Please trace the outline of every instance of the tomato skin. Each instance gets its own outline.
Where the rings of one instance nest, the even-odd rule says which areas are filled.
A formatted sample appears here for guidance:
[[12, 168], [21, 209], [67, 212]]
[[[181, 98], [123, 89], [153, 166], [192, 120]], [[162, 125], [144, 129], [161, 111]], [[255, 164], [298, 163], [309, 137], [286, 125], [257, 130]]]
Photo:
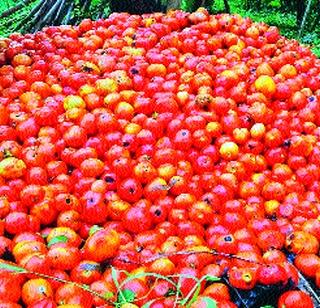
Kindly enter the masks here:
[[285, 246], [288, 250], [298, 254], [301, 253], [318, 253], [319, 249], [319, 242], [317, 238], [313, 235], [304, 231], [296, 231], [287, 236]]
[[206, 308], [211, 306], [217, 303], [216, 301], [209, 296], [199, 296], [195, 302], [190, 306], [193, 308], [199, 307], [202, 308]]
[[71, 273], [70, 275], [72, 280], [77, 282], [86, 284], [90, 284], [97, 280], [101, 277], [101, 271], [99, 263], [94, 262], [89, 260], [87, 261], [82, 261], [72, 268]]
[[288, 291], [282, 294], [279, 299], [278, 302], [278, 307], [281, 308], [298, 308], [302, 307], [309, 308], [313, 308], [314, 306], [313, 302], [311, 298], [308, 294], [304, 292], [299, 290], [295, 291]]
[[216, 300], [230, 300], [230, 296], [228, 287], [225, 284], [216, 282], [218, 283], [214, 283], [209, 286], [204, 290], [203, 295], [209, 296]]
[[284, 286], [286, 284], [288, 279], [286, 270], [280, 265], [276, 264], [270, 264], [272, 265], [263, 266], [259, 267], [257, 275], [258, 277], [258, 282], [265, 285], [270, 285], [280, 283]]
[[23, 240], [25, 241], [18, 242], [13, 248], [13, 249], [12, 253], [16, 261], [16, 262], [20, 262], [23, 258], [31, 254], [36, 253], [40, 253], [45, 254], [47, 253], [47, 249], [46, 245], [42, 242], [39, 242], [35, 240]]
[[[13, 279], [10, 277], [2, 277], [1, 275], [0, 284], [0, 290], [1, 300], [4, 301], [12, 302], [16, 303], [20, 299], [22, 291], [20, 282], [19, 284], [15, 279]], [[13, 290], [12, 286], [12, 283], [16, 283], [16, 286]]]
[[257, 275], [255, 270], [248, 268], [240, 268], [232, 267], [228, 272], [229, 281], [232, 286], [240, 289], [247, 290], [253, 289], [255, 285], [257, 282]]
[[87, 191], [82, 197], [80, 200], [82, 207], [81, 216], [82, 220], [88, 223], [93, 224], [101, 223], [105, 221], [108, 214], [107, 211], [107, 207], [104, 201], [104, 199], [102, 193], [95, 192], [91, 191]]
[[267, 251], [269, 249], [281, 249], [284, 245], [285, 241], [285, 237], [281, 232], [273, 230], [265, 230], [267, 231], [263, 231], [258, 234], [258, 244], [263, 251]]
[[314, 278], [317, 271], [320, 266], [320, 258], [315, 254], [298, 254], [294, 261], [295, 266], [306, 276]]
[[120, 183], [118, 189], [118, 193], [121, 199], [128, 202], [134, 202], [138, 201], [141, 197], [143, 192], [141, 184], [137, 180], [133, 178], [131, 180], [130, 178], [125, 180]]
[[97, 231], [88, 237], [83, 248], [83, 252], [85, 257], [90, 260], [97, 262], [101, 262], [107, 259], [115, 256], [117, 252], [120, 245], [120, 239], [119, 235], [115, 230], [102, 229]]
[[[135, 206], [130, 208], [129, 208], [124, 215], [123, 220], [124, 225], [127, 230], [128, 231], [134, 234], [137, 234], [150, 229], [152, 224], [151, 217], [150, 213], [149, 213], [148, 209]], [[137, 219], [139, 220], [139, 224], [136, 223]]]
[[[148, 290], [148, 289], [145, 282], [141, 280], [137, 279], [133, 279], [124, 284], [123, 289], [124, 291], [125, 289], [130, 290], [134, 293], [136, 298], [138, 299], [143, 297], [143, 296], [147, 294]], [[135, 302], [138, 304], [136, 305], [140, 305], [146, 300], [139, 300]]]
[[71, 270], [74, 266], [74, 264], [78, 263], [81, 259], [81, 255], [79, 249], [75, 247], [66, 245], [66, 247], [56, 246], [52, 246], [49, 250], [47, 255], [52, 267], [55, 269], [62, 270]]
[[7, 301], [0, 301], [0, 303], [1, 307], [6, 308], [21, 308], [22, 306], [16, 303], [9, 301], [11, 302]]
[[[195, 285], [196, 283], [197, 282], [193, 279], [188, 277], [198, 277], [199, 276], [199, 272], [196, 270], [191, 268], [185, 267], [184, 267], [179, 270], [180, 275], [181, 274], [187, 276], [187, 277], [181, 278], [181, 291], [184, 296], [186, 296], [191, 290]], [[203, 290], [203, 284], [201, 287], [202, 287]]]
[[47, 308], [56, 308], [57, 306], [55, 302], [53, 302], [55, 301], [49, 298], [44, 298], [46, 299], [41, 299], [37, 301], [31, 305], [30, 305], [27, 307], [34, 308], [42, 308], [40, 307]]
[[71, 284], [64, 284], [56, 290], [55, 296], [55, 300], [58, 305], [63, 304], [76, 304], [80, 305], [84, 307], [92, 307], [92, 302], [93, 300], [92, 295], [75, 286]]
[[42, 299], [49, 298], [53, 296], [53, 293], [52, 288], [49, 282], [48, 281], [41, 278], [37, 278], [29, 280], [23, 285], [22, 290], [22, 298], [23, 302], [27, 305], [31, 305]]

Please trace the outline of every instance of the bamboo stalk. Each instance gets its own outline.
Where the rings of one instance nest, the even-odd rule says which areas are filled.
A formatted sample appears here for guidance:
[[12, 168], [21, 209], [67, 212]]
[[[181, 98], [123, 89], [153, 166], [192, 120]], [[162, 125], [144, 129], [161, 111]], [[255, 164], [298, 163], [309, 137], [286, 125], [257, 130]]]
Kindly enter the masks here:
[[25, 0], [23, 1], [18, 3], [16, 6], [12, 7], [5, 11], [0, 14], [0, 19], [6, 17], [7, 17], [12, 14], [16, 12], [33, 1], [35, 0]]
[[20, 23], [18, 23], [14, 29], [14, 31], [16, 31], [23, 27], [27, 24], [29, 24], [28, 20], [32, 19], [36, 13], [37, 12], [45, 5], [45, 0], [41, 0], [29, 13], [29, 14], [22, 19]]
[[63, 0], [59, 0], [55, 2], [55, 3], [49, 10], [45, 16], [39, 20], [39, 21], [36, 25], [34, 29], [34, 30], [38, 30], [43, 26], [52, 24], [51, 23], [51, 22], [55, 15], [57, 8], [58, 10], [60, 5], [62, 1]]
[[61, 13], [66, 1], [67, 0], [62, 0], [56, 14], [56, 16], [53, 21], [53, 25], [58, 25], [60, 23], [60, 19], [62, 19], [61, 17]]
[[36, 27], [39, 22], [39, 20], [41, 21], [42, 16], [46, 13], [49, 8], [51, 7], [53, 0], [44, 0], [43, 2], [43, 6], [41, 8], [35, 15], [31, 22], [31, 31], [33, 31], [33, 32], [38, 30], [37, 27]]
[[72, 11], [74, 6], [74, 2], [72, 1], [68, 8], [68, 10], [66, 14], [64, 19], [63, 20], [62, 24], [68, 24], [70, 20]]
[[312, 0], [309, 0], [307, 4], [307, 6], [304, 13], [300, 29], [299, 28], [298, 38], [301, 38], [301, 36], [303, 32], [306, 22], [307, 18], [311, 8]]

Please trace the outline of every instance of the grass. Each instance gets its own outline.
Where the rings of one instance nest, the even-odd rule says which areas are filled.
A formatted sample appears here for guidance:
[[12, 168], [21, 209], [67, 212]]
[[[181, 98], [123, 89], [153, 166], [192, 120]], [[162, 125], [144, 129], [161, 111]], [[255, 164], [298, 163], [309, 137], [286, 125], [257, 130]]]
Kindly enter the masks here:
[[10, 0], [4, 0], [0, 1], [0, 12], [2, 12], [6, 10], [12, 6], [14, 6], [16, 3], [16, 1]]

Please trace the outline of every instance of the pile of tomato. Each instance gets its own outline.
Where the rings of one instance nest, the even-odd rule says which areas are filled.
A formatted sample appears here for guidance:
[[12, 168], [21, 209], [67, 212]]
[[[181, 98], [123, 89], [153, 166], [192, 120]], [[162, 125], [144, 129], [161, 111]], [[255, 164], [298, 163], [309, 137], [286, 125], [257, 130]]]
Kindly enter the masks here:
[[202, 8], [193, 13], [177, 11], [139, 16], [120, 13], [96, 21], [84, 20], [77, 26], [48, 27], [34, 34], [13, 34], [0, 42], [0, 307], [132, 307], [168, 308], [173, 307], [235, 307], [234, 291], [254, 290], [258, 286], [276, 286], [285, 291], [276, 298], [279, 307], [313, 307], [311, 296], [297, 288], [299, 281], [298, 270], [320, 288], [320, 261], [319, 252], [320, 230], [320, 62], [308, 48], [281, 36], [277, 28], [235, 15], [211, 15]]

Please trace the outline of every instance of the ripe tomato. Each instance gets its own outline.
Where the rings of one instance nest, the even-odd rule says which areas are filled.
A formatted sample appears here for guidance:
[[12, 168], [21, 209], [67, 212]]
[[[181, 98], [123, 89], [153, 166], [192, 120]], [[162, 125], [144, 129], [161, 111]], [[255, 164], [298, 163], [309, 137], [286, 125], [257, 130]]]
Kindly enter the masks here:
[[317, 255], [308, 253], [304, 253], [297, 255], [297, 256], [294, 261], [295, 266], [305, 275], [309, 277], [315, 277], [318, 268], [320, 268], [320, 259]]
[[[1, 274], [0, 285], [0, 289], [1, 301], [17, 303], [21, 296], [22, 292], [21, 288], [21, 284], [15, 277], [11, 275], [7, 275], [5, 276]], [[13, 283], [15, 286], [15, 288], [12, 288]]]
[[259, 267], [257, 275], [258, 277], [258, 282], [265, 285], [270, 285], [280, 283], [284, 285], [286, 284], [288, 279], [286, 271], [281, 265], [275, 264], [270, 264], [272, 265], [263, 266]]
[[278, 307], [293, 308], [304, 307], [313, 308], [314, 306], [313, 302], [310, 296], [306, 293], [302, 291], [298, 290], [296, 291], [288, 291], [282, 294], [279, 299], [278, 302]]
[[71, 279], [74, 281], [85, 284], [90, 284], [97, 280], [101, 277], [101, 269], [99, 263], [94, 262], [89, 260], [87, 261], [82, 261], [72, 268], [71, 273]]
[[64, 284], [56, 290], [55, 296], [55, 300], [58, 305], [68, 305], [72, 304], [73, 305], [79, 305], [83, 307], [91, 307], [92, 305], [93, 298], [91, 294], [87, 292], [72, 284]]
[[228, 271], [228, 275], [229, 281], [232, 286], [240, 289], [247, 290], [253, 289], [257, 282], [257, 275], [256, 271], [251, 268], [239, 268], [233, 267]]
[[38, 301], [42, 299], [49, 298], [53, 296], [53, 293], [52, 288], [50, 284], [47, 280], [40, 278], [36, 278], [28, 281], [23, 285], [22, 290], [22, 298], [23, 302], [27, 305], [31, 305]]
[[83, 250], [84, 255], [90, 260], [97, 262], [101, 262], [107, 259], [115, 256], [119, 248], [120, 244], [120, 239], [119, 235], [116, 231], [112, 230], [105, 229], [101, 229], [89, 236], [84, 245]]

